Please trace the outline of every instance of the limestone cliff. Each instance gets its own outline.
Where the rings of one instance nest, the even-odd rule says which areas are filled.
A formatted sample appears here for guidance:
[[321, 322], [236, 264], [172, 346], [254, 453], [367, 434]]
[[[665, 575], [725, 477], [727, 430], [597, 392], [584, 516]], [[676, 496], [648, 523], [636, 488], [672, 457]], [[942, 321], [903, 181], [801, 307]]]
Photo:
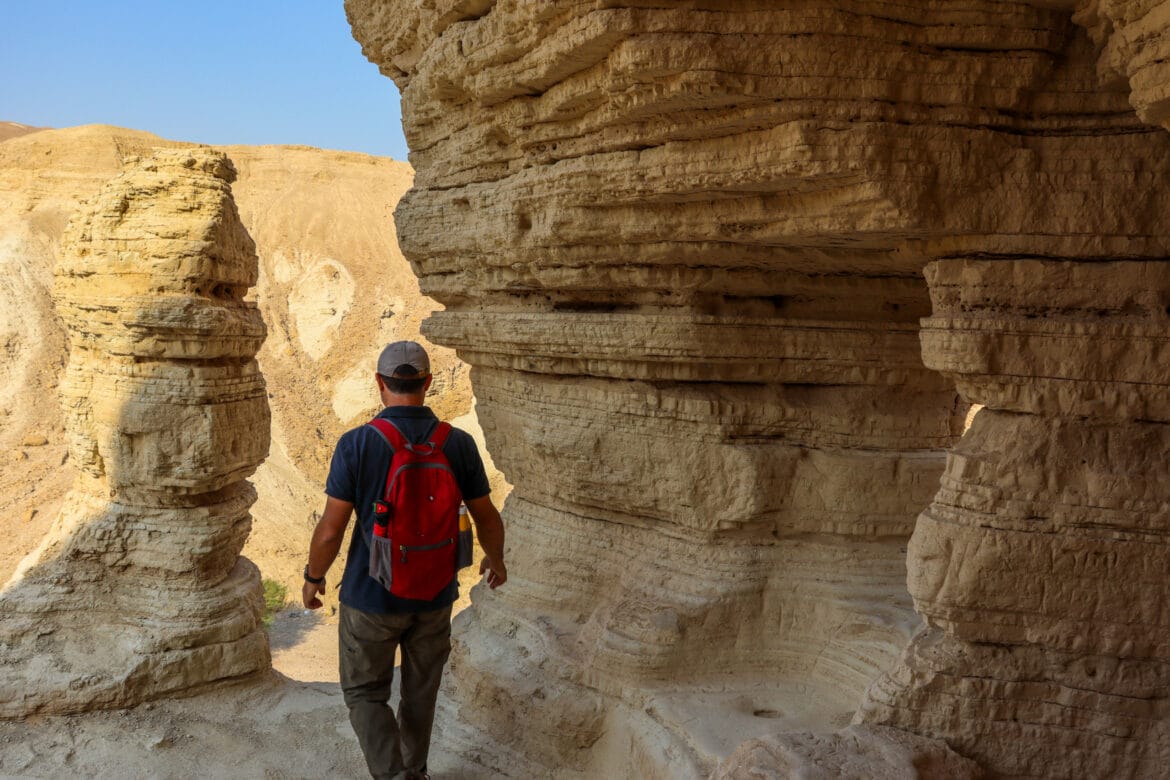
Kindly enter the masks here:
[[80, 473], [49, 535], [0, 595], [0, 641], [6, 668], [0, 688], [0, 716], [46, 711], [66, 712], [130, 703], [268, 669], [268, 644], [259, 622], [263, 604], [258, 570], [239, 555], [252, 523], [248, 510], [256, 494], [246, 481], [267, 454], [270, 422], [264, 383], [255, 358], [266, 332], [257, 307], [243, 298], [258, 276], [254, 244], [239, 220], [230, 190], [236, 171], [224, 155], [205, 149], [160, 151], [149, 159], [133, 162], [73, 220], [64, 240], [66, 253], [57, 271], [54, 297], [72, 348], [62, 395], [71, 456]]
[[[1117, 621], [1158, 620], [1154, 599], [1110, 584], [1119, 535], [1157, 527], [1165, 503], [1151, 494], [1129, 520], [1073, 520], [1102, 506], [1073, 492], [1125, 502], [1121, 478], [1099, 459], [1070, 477], [1071, 457], [1127, 434], [1122, 472], [1155, 486], [1154, 453], [1164, 452], [1156, 389], [1160, 292], [1145, 260], [1169, 257], [1170, 137], [1155, 126], [1157, 98], [1133, 98], [1123, 80], [1098, 78], [1098, 45], [1118, 27], [1089, 36], [1072, 20], [1073, 2], [892, 3], [881, 0], [698, 3], [346, 0], [347, 14], [366, 55], [399, 84], [416, 180], [394, 217], [423, 292], [446, 304], [424, 330], [470, 363], [488, 444], [516, 489], [506, 508], [512, 581], [498, 593], [481, 593], [460, 626], [444, 739], [487, 767], [509, 774], [687, 776], [710, 771], [734, 752], [748, 774], [786, 751], [838, 751], [864, 737], [811, 742], [785, 732], [827, 731], [853, 718], [947, 741], [997, 773], [1054, 773], [1103, 746], [1092, 765], [1105, 773], [1150, 767], [1160, 758], [1161, 646], [1119, 638], [1106, 648], [1073, 637], [1102, 627], [1100, 609], [1130, 598], [1136, 611]], [[1098, 657], [1146, 659], [1097, 677], [1102, 696], [1037, 675], [1059, 662], [1078, 669]], [[1052, 267], [1145, 274], [1098, 305], [1093, 284], [1062, 286]], [[941, 493], [930, 504], [969, 401], [991, 404], [948, 460]], [[1066, 520], [1010, 502], [1058, 497], [1081, 507]], [[991, 516], [1027, 537], [1026, 552], [980, 528]], [[931, 627], [895, 662], [918, 624], [909, 595]], [[1153, 545], [1142, 571], [1164, 571], [1167, 549]], [[1143, 682], [1135, 726], [1120, 701]], [[892, 744], [862, 727], [874, 756]], [[948, 301], [971, 285], [958, 321]], [[1067, 698], [1068, 706], [1026, 704], [1050, 695]], [[925, 366], [919, 354], [919, 319], [926, 318]], [[913, 754], [949, 762], [925, 742]], [[995, 615], [977, 606], [995, 588]], [[1099, 2], [1103, 19], [1127, 4]], [[1038, 572], [1054, 584], [1027, 588]]]
[[871, 688], [863, 718], [944, 737], [953, 747], [1004, 774], [1027, 776], [1160, 776], [1170, 757], [1170, 724], [1166, 717], [1170, 664], [1166, 531], [1170, 504], [1170, 412], [1169, 263], [1130, 261], [1075, 263], [1029, 260], [947, 260], [927, 266], [935, 312], [922, 323], [925, 363], [953, 378], [966, 399], [984, 405], [960, 444], [951, 452], [939, 492], [919, 519], [909, 550], [909, 590], [927, 625], [910, 646], [902, 663]]

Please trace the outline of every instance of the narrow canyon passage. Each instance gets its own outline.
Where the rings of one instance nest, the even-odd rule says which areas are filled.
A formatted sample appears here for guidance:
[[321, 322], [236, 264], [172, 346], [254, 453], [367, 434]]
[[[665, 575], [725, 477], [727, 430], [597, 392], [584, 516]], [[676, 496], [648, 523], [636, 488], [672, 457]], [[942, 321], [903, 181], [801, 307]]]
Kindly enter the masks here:
[[[506, 504], [508, 587], [478, 590], [458, 618], [435, 743], [437, 774], [514, 777], [745, 777], [820, 772], [835, 776], [1159, 776], [1170, 758], [1170, 579], [1170, 216], [1170, 6], [1161, 0], [805, 1], [346, 0], [346, 14], [365, 55], [400, 86], [412, 164], [302, 147], [234, 147], [218, 151], [113, 127], [30, 130], [0, 144], [0, 261], [20, 270], [0, 282], [5, 363], [1, 436], [17, 464], [0, 481], [5, 508], [30, 504], [21, 539], [49, 535], [0, 597], [2, 771], [81, 772], [121, 761], [193, 775], [206, 753], [224, 773], [273, 758], [313, 776], [352, 776], [362, 768], [335, 682], [335, 625], [288, 623], [273, 646], [280, 654], [309, 633], [331, 644], [288, 681], [269, 671], [257, 569], [297, 588], [333, 442], [372, 412], [369, 366], [382, 342], [424, 336], [435, 357], [436, 413], [481, 424], [487, 448], [515, 488]], [[124, 171], [62, 235], [67, 217], [123, 166]]]

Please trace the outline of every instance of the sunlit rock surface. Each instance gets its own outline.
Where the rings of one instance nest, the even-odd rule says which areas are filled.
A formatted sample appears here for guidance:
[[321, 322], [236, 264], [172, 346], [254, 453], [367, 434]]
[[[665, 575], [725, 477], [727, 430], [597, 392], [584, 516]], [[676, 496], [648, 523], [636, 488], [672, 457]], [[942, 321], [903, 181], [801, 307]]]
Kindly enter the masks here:
[[11, 716], [45, 711], [68, 712], [133, 703], [268, 669], [268, 642], [260, 623], [263, 604], [259, 573], [239, 554], [251, 526], [249, 510], [256, 493], [246, 481], [268, 453], [270, 421], [264, 382], [254, 358], [266, 334], [257, 306], [243, 299], [258, 277], [254, 244], [240, 222], [229, 187], [236, 173], [226, 155], [204, 148], [159, 151], [146, 160], [133, 160], [69, 224], [53, 296], [72, 347], [61, 398], [72, 458], [80, 474], [48, 536], [0, 594], [0, 648], [5, 667], [0, 687], [0, 715]]
[[[675, 777], [730, 770], [729, 755], [766, 756], [797, 744], [810, 765], [844, 749], [885, 750], [847, 737], [810, 741], [799, 735], [842, 728], [855, 717], [949, 743], [994, 771], [1058, 772], [1067, 741], [1043, 707], [992, 706], [993, 697], [1024, 700], [1045, 694], [1014, 683], [1029, 676], [954, 652], [946, 661], [986, 677], [991, 692], [963, 709], [929, 677], [939, 666], [897, 659], [919, 623], [910, 594], [933, 627], [976, 654], [1017, 642], [1031, 664], [1040, 635], [1092, 629], [1093, 621], [958, 638], [935, 614], [961, 625], [969, 593], [932, 612], [924, 526], [943, 512], [927, 511], [905, 568], [914, 521], [938, 489], [944, 450], [957, 442], [968, 401], [990, 402], [965, 384], [1001, 381], [999, 344], [1019, 335], [971, 335], [954, 360], [987, 355], [983, 371], [954, 370], [936, 357], [933, 317], [923, 267], [1012, 269], [1029, 257], [1061, 267], [1167, 257], [1169, 135], [1134, 112], [1127, 83], [1098, 76], [1101, 39], [1073, 22], [1074, 2], [834, 3], [446, 2], [347, 0], [347, 14], [366, 55], [399, 84], [416, 181], [395, 212], [401, 243], [426, 292], [445, 304], [424, 330], [470, 363], [488, 445], [515, 489], [507, 506], [511, 581], [497, 593], [481, 593], [459, 625], [442, 737], [472, 760], [501, 773]], [[1038, 446], [1028, 426], [987, 432], [1001, 411], [992, 403], [954, 456], [935, 507], [949, 502], [959, 453], [982, 436], [1004, 464], [1023, 463]], [[1129, 731], [1105, 708], [1078, 728], [1084, 755], [1107, 733], [1125, 744], [1100, 767], [1137, 767], [1148, 731]], [[1052, 562], [1042, 544], [989, 565], [1010, 569], [996, 593], [1008, 603]], [[1016, 743], [971, 747], [1003, 711], [1023, 720]], [[1087, 317], [1092, 298], [1065, 306], [1043, 272], [1020, 281], [1053, 307]], [[1046, 415], [1077, 417], [1087, 408], [1152, 404], [1122, 389]], [[1097, 604], [1109, 577], [1084, 570], [1077, 594]], [[1040, 484], [1064, 478], [1056, 455], [1029, 467]], [[1156, 459], [1147, 448], [1123, 468], [1145, 481]], [[1038, 378], [1045, 360], [1024, 345], [1011, 354]], [[1103, 376], [1141, 360], [1132, 354], [1097, 365]], [[890, 766], [940, 750], [916, 742]], [[997, 331], [1001, 299], [991, 296], [984, 326]], [[928, 318], [927, 369], [919, 354], [919, 319]], [[1156, 525], [1166, 504], [1155, 501], [1137, 512]], [[1165, 571], [1165, 551], [1155, 544], [1148, 570]], [[987, 513], [999, 513], [999, 494], [983, 492]], [[1001, 394], [1029, 396], [1010, 378]], [[1041, 329], [1049, 308], [1031, 314]], [[957, 271], [961, 289], [976, 278]]]

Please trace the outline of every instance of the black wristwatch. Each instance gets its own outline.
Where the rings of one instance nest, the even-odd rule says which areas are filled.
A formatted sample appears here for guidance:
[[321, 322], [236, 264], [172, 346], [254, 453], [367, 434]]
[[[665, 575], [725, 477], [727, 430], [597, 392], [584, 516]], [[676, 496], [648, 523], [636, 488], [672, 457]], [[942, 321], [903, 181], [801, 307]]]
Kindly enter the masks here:
[[309, 567], [306, 563], [303, 574], [305, 580], [311, 584], [320, 585], [324, 583], [326, 578], [322, 576], [318, 578], [312, 577], [309, 572]]

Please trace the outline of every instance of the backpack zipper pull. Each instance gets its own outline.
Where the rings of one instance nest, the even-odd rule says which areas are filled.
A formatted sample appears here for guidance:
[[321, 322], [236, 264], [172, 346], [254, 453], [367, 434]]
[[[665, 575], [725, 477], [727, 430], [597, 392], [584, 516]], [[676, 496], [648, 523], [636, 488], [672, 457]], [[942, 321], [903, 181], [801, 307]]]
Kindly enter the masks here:
[[404, 565], [407, 561], [407, 549], [405, 545], [400, 545], [401, 557], [401, 561]]

